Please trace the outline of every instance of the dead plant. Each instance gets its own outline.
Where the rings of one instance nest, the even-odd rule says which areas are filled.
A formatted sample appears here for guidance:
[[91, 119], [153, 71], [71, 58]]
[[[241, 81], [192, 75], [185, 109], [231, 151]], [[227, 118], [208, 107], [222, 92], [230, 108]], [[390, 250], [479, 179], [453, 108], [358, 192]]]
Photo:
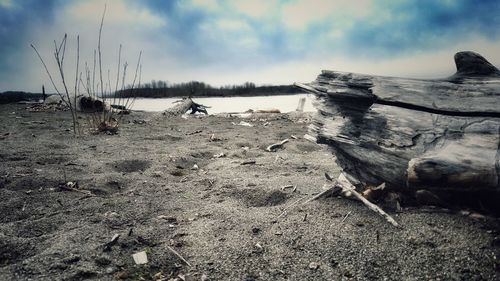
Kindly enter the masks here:
[[[78, 108], [83, 109], [83, 102], [84, 98], [93, 103], [86, 117], [89, 128], [93, 133], [101, 133], [116, 134], [119, 126], [119, 122], [123, 115], [120, 113], [129, 112], [135, 100], [134, 96], [121, 97], [120, 93], [125, 89], [125, 85], [128, 63], [124, 62], [122, 71], [121, 57], [122, 47], [121, 43], [118, 52], [118, 62], [114, 92], [111, 88], [110, 70], [108, 68], [107, 83], [105, 86], [103, 72], [101, 43], [104, 20], [106, 13], [106, 6], [105, 4], [99, 28], [97, 48], [93, 53], [93, 63], [91, 69], [86, 61], [84, 72], [79, 72], [80, 56], [80, 46], [79, 35], [77, 37], [75, 77], [74, 91], [70, 92], [67, 85], [64, 65], [64, 61], [66, 50], [67, 34], [65, 34], [59, 45], [54, 39], [54, 57], [57, 64], [58, 72], [61, 79], [60, 84], [56, 84], [52, 74], [36, 47], [32, 43], [31, 45], [41, 62], [50, 80], [52, 85], [64, 104], [70, 109], [73, 123], [73, 131], [75, 135], [81, 134], [81, 128], [79, 123]], [[140, 84], [141, 72], [142, 68], [141, 64], [142, 50], [139, 55], [133, 81], [131, 85], [132, 93]], [[121, 89], [118, 87], [121, 77]], [[96, 73], [98, 76], [99, 81], [96, 81]]]

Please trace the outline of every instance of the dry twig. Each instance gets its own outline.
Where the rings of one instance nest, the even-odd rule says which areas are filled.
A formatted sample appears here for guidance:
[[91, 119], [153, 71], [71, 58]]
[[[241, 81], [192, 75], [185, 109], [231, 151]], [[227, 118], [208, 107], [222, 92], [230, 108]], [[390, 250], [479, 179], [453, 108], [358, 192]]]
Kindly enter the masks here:
[[176, 251], [174, 249], [167, 245], [166, 247], [175, 255], [182, 261], [187, 265], [191, 267], [193, 266], [183, 257]]
[[399, 224], [388, 214], [379, 207], [368, 200], [355, 190], [355, 188], [349, 181], [345, 175], [342, 172], [337, 181], [336, 186], [339, 186], [342, 190], [342, 194], [346, 197], [352, 196], [359, 200], [371, 210], [375, 212], [381, 216], [394, 226], [399, 228]]
[[286, 139], [278, 143], [276, 143], [271, 145], [266, 148], [266, 151], [270, 152], [274, 152], [277, 149], [282, 147], [285, 143], [289, 142], [289, 139]]

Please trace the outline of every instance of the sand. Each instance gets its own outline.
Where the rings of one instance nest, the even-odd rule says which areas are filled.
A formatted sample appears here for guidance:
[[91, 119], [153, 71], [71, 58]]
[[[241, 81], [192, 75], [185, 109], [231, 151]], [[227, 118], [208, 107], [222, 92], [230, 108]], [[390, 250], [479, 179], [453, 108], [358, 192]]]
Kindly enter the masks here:
[[[236, 117], [166, 118], [156, 113], [133, 112], [122, 120], [118, 135], [85, 135], [72, 137], [70, 112], [27, 112], [24, 105], [0, 105], [0, 280], [114, 280], [119, 279], [142, 280], [178, 278], [182, 280], [494, 280], [498, 278], [499, 233], [496, 219], [456, 212], [429, 212], [429, 208], [405, 208], [400, 212], [391, 214], [404, 228], [397, 229], [359, 203], [341, 198], [326, 198], [289, 207], [299, 200], [304, 201], [321, 191], [326, 183], [324, 172], [336, 177], [340, 172], [328, 148], [303, 139], [308, 123], [283, 114], [269, 115], [242, 120]], [[291, 138], [280, 151], [266, 152], [265, 147], [286, 138]], [[132, 254], [146, 251], [148, 263], [136, 266]], [[69, 182], [77, 183], [73, 190], [60, 187]], [[168, 247], [180, 254], [190, 265], [181, 260]], [[253, 127], [238, 125], [241, 121], [249, 122]], [[113, 243], [109, 243], [116, 234], [120, 237]]]

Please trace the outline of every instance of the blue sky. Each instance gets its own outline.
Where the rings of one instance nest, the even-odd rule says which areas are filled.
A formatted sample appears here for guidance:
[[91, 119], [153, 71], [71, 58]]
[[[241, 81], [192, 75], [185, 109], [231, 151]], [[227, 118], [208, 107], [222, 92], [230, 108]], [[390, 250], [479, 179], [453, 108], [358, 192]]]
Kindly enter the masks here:
[[60, 40], [65, 32], [69, 35], [66, 69], [74, 75], [75, 47], [76, 35], [80, 35], [81, 47], [81, 60], [91, 64], [96, 46], [100, 17], [106, 2], [107, 10], [103, 32], [103, 69], [115, 76], [119, 44], [123, 44], [123, 57], [130, 63], [130, 74], [139, 52], [143, 51], [143, 81], [164, 80], [174, 83], [194, 80], [206, 82], [218, 86], [252, 81], [258, 84], [283, 84], [313, 81], [322, 69], [407, 77], [442, 77], [454, 73], [453, 54], [461, 50], [473, 50], [482, 54], [495, 65], [500, 65], [500, 1], [446, 0], [329, 0], [151, 0], [143, 1], [121, 0], [0, 0], [0, 91], [11, 90], [38, 91], [42, 84], [49, 85], [47, 77], [30, 44], [35, 44], [53, 71], [55, 66], [52, 57], [53, 39]]

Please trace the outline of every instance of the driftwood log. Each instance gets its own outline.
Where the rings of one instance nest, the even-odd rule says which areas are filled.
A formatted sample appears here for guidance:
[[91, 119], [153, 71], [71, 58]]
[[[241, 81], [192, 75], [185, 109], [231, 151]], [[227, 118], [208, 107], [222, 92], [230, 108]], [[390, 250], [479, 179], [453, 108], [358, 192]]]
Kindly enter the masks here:
[[189, 97], [178, 101], [175, 103], [177, 104], [172, 107], [167, 109], [163, 112], [163, 115], [170, 116], [179, 116], [184, 114], [190, 110], [191, 110], [190, 114], [194, 114], [197, 112], [208, 114], [207, 110], [208, 106], [206, 106], [199, 104], [195, 102]]
[[316, 95], [315, 107], [318, 111], [310, 128], [311, 135], [320, 143], [329, 145], [337, 157], [337, 161], [344, 171], [365, 185], [375, 186], [384, 183], [390, 188], [405, 190], [427, 189], [436, 191], [453, 190], [500, 191], [500, 71], [481, 56], [473, 52], [460, 52], [455, 55], [457, 73], [445, 79], [427, 80], [375, 76], [324, 70], [313, 83], [296, 85]]
[[[110, 106], [102, 100], [92, 97], [84, 95], [79, 95], [75, 97], [71, 97], [71, 102], [73, 106], [75, 106], [74, 102], [76, 99], [76, 110], [79, 112], [101, 112], [105, 110], [109, 110]], [[67, 97], [62, 97], [58, 95], [51, 95], [46, 97], [43, 104], [50, 105], [62, 105], [69, 104], [63, 100], [67, 100]]]

